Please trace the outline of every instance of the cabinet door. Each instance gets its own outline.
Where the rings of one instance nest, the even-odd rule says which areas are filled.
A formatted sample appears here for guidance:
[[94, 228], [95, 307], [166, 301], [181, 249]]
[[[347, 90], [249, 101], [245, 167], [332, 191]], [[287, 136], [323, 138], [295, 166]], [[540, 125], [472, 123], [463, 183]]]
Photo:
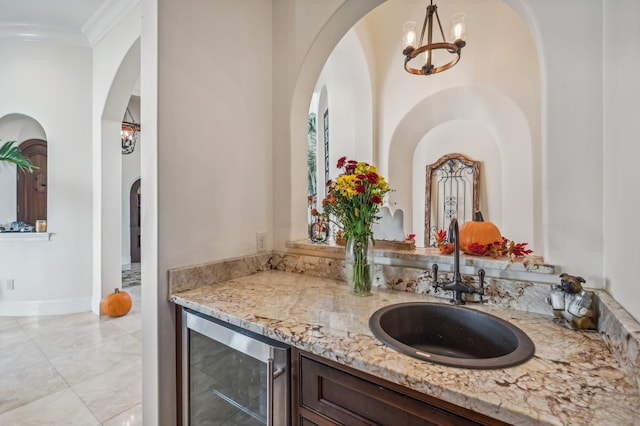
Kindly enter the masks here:
[[391, 426], [436, 425], [475, 425], [480, 424], [440, 408], [389, 389], [348, 373], [303, 356], [300, 357], [300, 407], [327, 417], [340, 424], [347, 425], [387, 425]]

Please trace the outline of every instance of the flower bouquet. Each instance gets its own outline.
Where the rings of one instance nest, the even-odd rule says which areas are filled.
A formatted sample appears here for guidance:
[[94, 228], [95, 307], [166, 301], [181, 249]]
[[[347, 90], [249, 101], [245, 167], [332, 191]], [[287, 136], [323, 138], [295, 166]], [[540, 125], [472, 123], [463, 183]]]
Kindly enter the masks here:
[[370, 294], [373, 277], [373, 256], [370, 252], [374, 243], [371, 227], [376, 219], [386, 193], [391, 190], [385, 179], [377, 171], [376, 167], [367, 163], [352, 160], [342, 157], [337, 161], [337, 168], [342, 169], [342, 173], [334, 180], [330, 180], [326, 183], [327, 189], [327, 195], [322, 202], [324, 213], [315, 212], [316, 216], [321, 214], [339, 226], [346, 241], [346, 264], [347, 278], [351, 286], [352, 293], [358, 295], [365, 295]]

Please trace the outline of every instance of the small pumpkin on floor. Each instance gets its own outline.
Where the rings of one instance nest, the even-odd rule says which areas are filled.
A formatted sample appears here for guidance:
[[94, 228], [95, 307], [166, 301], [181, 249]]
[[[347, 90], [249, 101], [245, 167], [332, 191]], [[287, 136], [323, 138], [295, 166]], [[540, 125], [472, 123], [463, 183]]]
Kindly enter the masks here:
[[101, 304], [101, 306], [103, 313], [109, 316], [115, 317], [119, 317], [127, 314], [131, 310], [132, 306], [132, 300], [129, 294], [125, 291], [121, 291], [117, 288], [113, 292], [105, 297]]

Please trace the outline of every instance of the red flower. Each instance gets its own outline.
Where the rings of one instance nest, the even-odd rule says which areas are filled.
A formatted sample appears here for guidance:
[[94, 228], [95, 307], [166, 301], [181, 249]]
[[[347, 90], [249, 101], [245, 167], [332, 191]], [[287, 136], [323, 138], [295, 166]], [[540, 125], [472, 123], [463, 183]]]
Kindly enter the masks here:
[[372, 195], [370, 199], [370, 202], [374, 204], [381, 204], [382, 202], [382, 198], [380, 196], [376, 195]]
[[322, 203], [323, 207], [324, 206], [326, 205], [328, 201], [327, 198], [323, 198]]
[[361, 180], [361, 181], [366, 179], [367, 177], [367, 176], [363, 174], [360, 174], [355, 177], [360, 180]]
[[378, 182], [378, 175], [375, 173], [370, 173], [366, 175], [367, 181], [372, 185], [376, 185]]
[[345, 164], [346, 160], [346, 156], [342, 157], [338, 160], [336, 168], [342, 168]]
[[326, 187], [330, 187], [332, 185], [332, 181], [330, 178], [326, 183]]
[[415, 241], [416, 234], [408, 234], [407, 239], [408, 240]]
[[359, 193], [364, 193], [366, 192], [366, 188], [365, 186], [360, 184], [356, 186], [356, 192]]
[[352, 174], [354, 173], [357, 166], [357, 162], [352, 160], [349, 160], [346, 165], [345, 168], [345, 172], [348, 174]]
[[313, 216], [317, 216], [318, 214], [318, 210], [315, 208], [313, 208], [311, 212], [312, 217]]

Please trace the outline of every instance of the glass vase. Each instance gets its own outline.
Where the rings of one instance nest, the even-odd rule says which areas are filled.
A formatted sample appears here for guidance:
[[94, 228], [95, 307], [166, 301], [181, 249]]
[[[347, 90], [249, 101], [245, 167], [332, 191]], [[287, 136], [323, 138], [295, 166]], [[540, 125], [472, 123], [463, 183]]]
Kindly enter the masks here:
[[345, 248], [345, 276], [351, 293], [358, 296], [366, 296], [371, 294], [374, 275], [374, 265], [373, 242], [368, 235], [355, 235], [348, 239]]

